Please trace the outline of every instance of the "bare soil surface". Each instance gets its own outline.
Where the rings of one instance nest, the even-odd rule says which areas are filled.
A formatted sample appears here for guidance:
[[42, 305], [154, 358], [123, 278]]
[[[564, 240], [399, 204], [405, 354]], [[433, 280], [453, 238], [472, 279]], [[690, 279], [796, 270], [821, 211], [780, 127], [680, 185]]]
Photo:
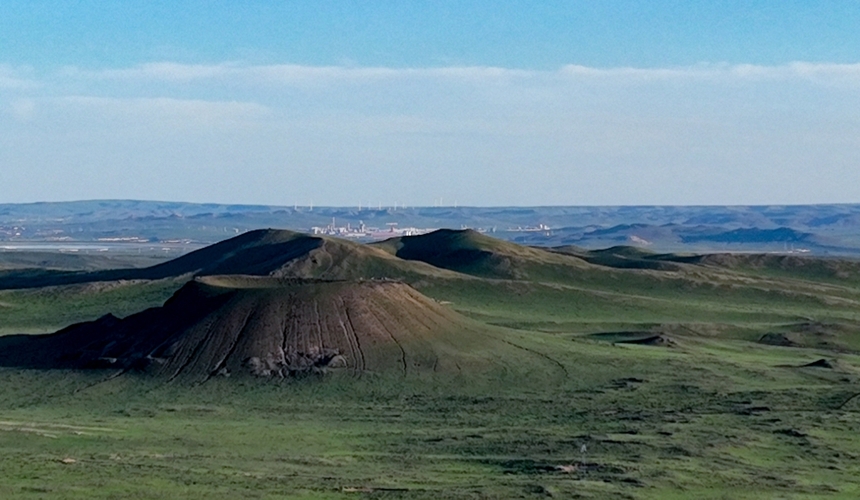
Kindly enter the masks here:
[[320, 281], [253, 277], [219, 276], [198, 279], [187, 284], [162, 306], [121, 319], [108, 315], [91, 322], [74, 325], [49, 336], [12, 336], [1, 339], [0, 365], [45, 368], [87, 368], [115, 370], [116, 376], [133, 370], [173, 379], [180, 377], [197, 381], [242, 374], [269, 377], [288, 377], [339, 369], [358, 377], [367, 372], [432, 372], [458, 365], [443, 358], [439, 351], [458, 352], [457, 337], [477, 328], [470, 321], [405, 284], [392, 281]]

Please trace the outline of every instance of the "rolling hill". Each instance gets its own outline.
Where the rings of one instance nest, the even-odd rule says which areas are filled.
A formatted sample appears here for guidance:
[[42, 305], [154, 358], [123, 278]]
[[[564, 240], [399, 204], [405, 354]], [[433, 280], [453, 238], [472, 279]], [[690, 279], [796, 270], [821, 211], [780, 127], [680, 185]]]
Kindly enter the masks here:
[[490, 237], [473, 230], [452, 230], [442, 229], [423, 235], [394, 238], [370, 245], [405, 260], [423, 262], [433, 266], [484, 278], [507, 279], [541, 279], [551, 277], [559, 270], [564, 270], [563, 275], [590, 267], [588, 263], [576, 256], [555, 253], [546, 249], [524, 246]]
[[[75, 277], [140, 276], [144, 278], [0, 291], [0, 446], [0, 498], [111, 498], [118, 495], [159, 498], [559, 498], [854, 498], [860, 488], [856, 433], [860, 420], [860, 267], [856, 261], [769, 254], [680, 255], [652, 252], [624, 245], [593, 251], [579, 247], [533, 248], [496, 240], [473, 231], [444, 231], [367, 246], [287, 232], [255, 231], [150, 269], [70, 274]], [[76, 322], [51, 335], [20, 335], [21, 331], [45, 332]]]
[[411, 262], [400, 259], [378, 248], [335, 238], [313, 236], [285, 230], [264, 229], [252, 231], [198, 250], [164, 263], [144, 268], [115, 269], [91, 272], [78, 272], [25, 268], [0, 272], [0, 289], [32, 288], [80, 283], [123, 280], [155, 280], [185, 276], [199, 276], [229, 274], [284, 277], [332, 279], [380, 278], [415, 279], [428, 276], [449, 275], [451, 273], [420, 262]]

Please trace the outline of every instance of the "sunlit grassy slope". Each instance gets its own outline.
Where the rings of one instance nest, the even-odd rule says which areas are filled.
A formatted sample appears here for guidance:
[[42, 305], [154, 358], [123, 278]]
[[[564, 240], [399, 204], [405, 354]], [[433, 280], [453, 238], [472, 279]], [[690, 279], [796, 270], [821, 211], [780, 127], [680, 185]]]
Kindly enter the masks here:
[[[566, 248], [550, 250], [519, 247], [470, 233], [437, 234], [433, 251], [402, 250], [415, 242], [390, 241], [379, 245], [371, 255], [394, 265], [368, 266], [362, 272], [379, 278], [410, 263], [422, 262], [421, 272], [399, 275], [417, 290], [492, 332], [495, 341], [479, 345], [448, 343], [492, 360], [493, 369], [438, 377], [390, 372], [359, 378], [337, 375], [297, 380], [214, 379], [192, 388], [152, 377], [128, 376], [109, 379], [103, 373], [0, 369], [0, 497], [5, 498], [744, 498], [858, 498], [860, 484], [860, 276], [856, 262], [767, 256], [663, 256], [623, 247], [597, 252]], [[4, 333], [51, 330], [72, 321], [92, 319], [111, 311], [121, 316], [161, 303], [191, 276], [0, 292], [0, 326]]]

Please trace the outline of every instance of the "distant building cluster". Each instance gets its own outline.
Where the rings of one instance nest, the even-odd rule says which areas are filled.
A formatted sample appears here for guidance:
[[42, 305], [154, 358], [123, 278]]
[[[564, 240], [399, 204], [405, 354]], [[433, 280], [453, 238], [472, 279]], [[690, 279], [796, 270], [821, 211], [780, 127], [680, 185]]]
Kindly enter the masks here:
[[509, 232], [540, 232], [550, 234], [551, 228], [547, 225], [542, 223], [535, 226], [524, 226], [510, 227], [506, 230]]
[[[349, 223], [341, 226], [337, 225], [336, 218], [332, 218], [332, 223], [328, 225], [311, 227], [310, 232], [315, 235], [324, 235], [355, 239], [366, 241], [376, 241], [394, 237], [419, 235], [432, 232], [440, 228], [399, 227], [399, 223], [393, 222], [386, 223], [384, 228], [366, 226], [361, 220], [356, 227]], [[496, 228], [473, 227], [461, 224], [460, 229], [471, 229], [481, 233], [496, 233]], [[535, 227], [531, 227], [511, 229], [508, 231], [548, 231], [548, 227], [542, 224]]]
[[311, 232], [315, 235], [325, 235], [366, 240], [380, 240], [394, 237], [419, 235], [434, 231], [437, 228], [422, 228], [408, 227], [402, 228], [398, 227], [398, 223], [387, 223], [385, 228], [366, 226], [362, 220], [357, 226], [347, 223], [342, 226], [338, 226], [334, 217], [331, 224], [322, 227], [318, 226], [311, 227]]
[[136, 236], [129, 236], [127, 237], [107, 237], [97, 238], [97, 241], [101, 242], [124, 243], [150, 243], [149, 239]]
[[21, 237], [26, 228], [17, 226], [0, 226], [0, 235], [6, 238], [10, 238]]
[[0, 240], [5, 240], [9, 241], [16, 240], [60, 241], [66, 241], [72, 238], [64, 234], [66, 232], [62, 229], [42, 228], [35, 228], [22, 225], [0, 225]]

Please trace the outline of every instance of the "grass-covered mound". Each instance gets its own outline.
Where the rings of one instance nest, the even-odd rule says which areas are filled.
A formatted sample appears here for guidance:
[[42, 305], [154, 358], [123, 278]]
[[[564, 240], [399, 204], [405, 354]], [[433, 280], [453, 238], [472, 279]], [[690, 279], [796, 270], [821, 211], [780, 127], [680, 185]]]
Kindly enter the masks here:
[[373, 245], [405, 260], [425, 262], [433, 266], [479, 277], [499, 279], [545, 279], [555, 277], [560, 270], [564, 275], [577, 272], [591, 266], [578, 257], [557, 253], [544, 249], [524, 246], [496, 239], [473, 230], [452, 230], [442, 229], [423, 235], [394, 238]]

